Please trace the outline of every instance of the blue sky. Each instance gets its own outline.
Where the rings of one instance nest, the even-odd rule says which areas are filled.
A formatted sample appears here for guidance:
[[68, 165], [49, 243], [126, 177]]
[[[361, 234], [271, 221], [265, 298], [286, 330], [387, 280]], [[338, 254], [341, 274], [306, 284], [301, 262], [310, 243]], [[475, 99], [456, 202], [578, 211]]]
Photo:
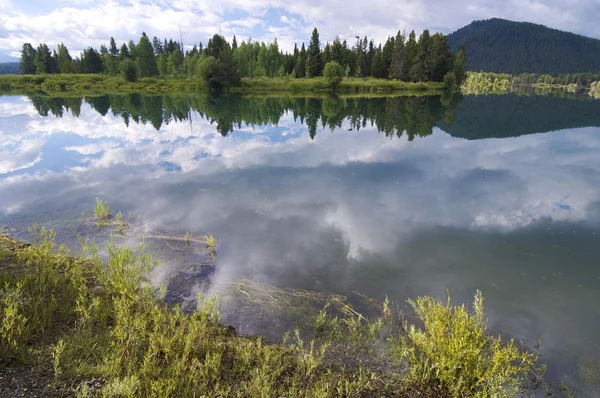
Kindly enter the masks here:
[[355, 35], [366, 36], [380, 41], [400, 30], [416, 30], [419, 34], [424, 28], [449, 33], [475, 20], [497, 17], [520, 21], [531, 21], [560, 29], [600, 38], [600, 2], [596, 0], [374, 0], [366, 1], [342, 0], [158, 0], [0, 0], [0, 53], [17, 55], [23, 42], [30, 42], [35, 45], [42, 41], [54, 46], [63, 41], [74, 55], [89, 45], [100, 46], [112, 36], [119, 42], [138, 38], [143, 30], [150, 36], [178, 38], [181, 30], [185, 44], [206, 43], [208, 37], [218, 32], [230, 39], [235, 34], [239, 40], [251, 37], [255, 40], [271, 41], [276, 38], [283, 49], [292, 50], [295, 43], [308, 42], [313, 26], [318, 28], [323, 42], [333, 40], [336, 35], [353, 43]]

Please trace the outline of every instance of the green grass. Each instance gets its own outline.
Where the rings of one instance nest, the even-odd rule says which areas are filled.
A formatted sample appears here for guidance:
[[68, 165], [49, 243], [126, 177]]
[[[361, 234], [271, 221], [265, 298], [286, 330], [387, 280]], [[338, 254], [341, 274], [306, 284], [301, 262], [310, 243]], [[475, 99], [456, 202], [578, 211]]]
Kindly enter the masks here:
[[[365, 78], [344, 78], [340, 84], [334, 91], [343, 94], [378, 93], [419, 92], [424, 92], [428, 91], [434, 94], [442, 91], [442, 83], [430, 82], [416, 83], [385, 79]], [[323, 78], [307, 78], [303, 79], [283, 78], [243, 78], [241, 87], [232, 89], [232, 91], [258, 93], [281, 92], [303, 93], [320, 92], [333, 92], [329, 85], [327, 79]]]
[[[161, 300], [164, 292], [150, 284], [148, 276], [157, 264], [141, 245], [133, 249], [108, 242], [106, 257], [100, 257], [98, 248], [88, 240], [81, 239], [81, 253], [77, 255], [55, 242], [56, 234], [45, 229], [31, 228], [32, 244], [28, 246], [0, 234], [0, 310], [2, 318], [0, 341], [0, 365], [45, 363], [52, 367], [56, 384], [78, 396], [143, 397], [269, 397], [454, 396], [498, 396], [519, 390], [536, 359], [511, 341], [505, 342], [489, 335], [485, 328], [481, 293], [477, 294], [472, 314], [463, 306], [455, 306], [426, 297], [411, 302], [422, 326], [401, 325], [393, 316], [388, 298], [380, 304], [381, 317], [368, 319], [357, 311], [342, 297], [307, 291], [287, 291], [250, 282], [238, 285], [238, 291], [253, 302], [276, 307], [285, 312], [293, 311], [294, 302], [303, 310], [308, 310], [307, 300], [324, 303], [323, 308], [307, 318], [317, 338], [307, 342], [298, 328], [280, 344], [265, 344], [260, 338], [238, 336], [233, 329], [221, 324], [219, 303], [213, 298], [198, 297], [196, 311], [184, 312], [178, 307], [169, 307]], [[393, 372], [356, 366], [344, 370], [344, 363], [328, 357], [342, 343], [350, 347], [376, 347], [371, 362], [380, 361], [377, 351], [394, 353], [399, 363]], [[102, 380], [100, 391], [90, 391], [87, 382], [92, 379]], [[214, 249], [217, 243], [213, 236], [206, 236], [206, 246]], [[109, 205], [98, 200], [99, 214], [106, 214]], [[356, 349], [351, 355], [362, 355]]]
[[0, 76], [0, 93], [9, 94], [54, 94], [59, 93], [64, 96], [75, 95], [94, 95], [120, 93], [134, 93], [138, 92], [152, 94], [192, 92], [200, 91], [200, 81], [196, 79], [176, 78], [143, 78], [136, 82], [129, 82], [121, 77], [97, 74], [60, 74], [58, 75], [10, 75]]
[[[136, 82], [129, 82], [121, 77], [96, 74], [60, 74], [58, 75], [8, 75], [0, 76], [0, 93], [9, 94], [42, 94], [68, 96], [79, 95], [94, 95], [120, 93], [132, 93], [136, 92], [151, 94], [198, 92], [202, 90], [202, 85], [200, 79], [190, 78], [143, 78]], [[428, 92], [432, 94], [439, 94], [442, 89], [442, 83], [429, 82], [425, 83], [411, 83], [385, 79], [363, 78], [345, 78], [334, 92], [342, 94], [361, 94], [419, 92]], [[279, 92], [302, 93], [329, 93], [331, 90], [325, 78], [302, 79], [280, 78], [244, 78], [240, 87], [233, 87], [230, 91], [245, 93], [275, 93]]]

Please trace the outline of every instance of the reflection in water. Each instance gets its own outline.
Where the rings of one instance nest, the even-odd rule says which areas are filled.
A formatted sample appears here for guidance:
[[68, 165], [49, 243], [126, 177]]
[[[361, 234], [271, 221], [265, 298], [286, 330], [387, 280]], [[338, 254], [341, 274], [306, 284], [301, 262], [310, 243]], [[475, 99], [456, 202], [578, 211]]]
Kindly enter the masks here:
[[[398, 302], [423, 294], [442, 296], [448, 288], [457, 302], [470, 300], [476, 288], [483, 290], [491, 326], [532, 346], [540, 339], [542, 359], [549, 364], [549, 376], [577, 386], [581, 364], [592, 363], [600, 354], [600, 309], [596, 304], [600, 298], [600, 129], [588, 102], [530, 97], [514, 99], [520, 108], [510, 111], [512, 102], [498, 97], [464, 98], [462, 103], [434, 98], [343, 99], [151, 97], [129, 96], [76, 99], [0, 98], [0, 223], [16, 228], [38, 222], [59, 229], [65, 237], [88, 231], [77, 222], [82, 211], [89, 212], [98, 197], [108, 200], [113, 210], [139, 214], [150, 228], [200, 235], [210, 232], [220, 240], [209, 292], [221, 293], [229, 283], [243, 277], [284, 287], [300, 287], [350, 295], [353, 290], [380, 300], [386, 295]], [[160, 254], [169, 290], [191, 295], [199, 283], [187, 266], [196, 260], [193, 255], [180, 250]], [[240, 332], [261, 333], [272, 327], [243, 314], [226, 314]], [[569, 114], [549, 125], [546, 119], [568, 108]], [[469, 140], [452, 137], [481, 138], [501, 136], [513, 138]], [[474, 123], [484, 113], [489, 123]], [[535, 109], [547, 116], [526, 115]], [[401, 134], [410, 139], [388, 139]], [[510, 115], [520, 122], [511, 126]], [[55, 114], [63, 118], [39, 116]]]
[[368, 124], [375, 125], [380, 132], [385, 132], [387, 136], [397, 135], [399, 138], [405, 131], [410, 141], [416, 136], [426, 136], [431, 134], [438, 121], [445, 117], [449, 125], [453, 117], [454, 110], [461, 97], [441, 98], [436, 96], [341, 99], [337, 97], [315, 98], [271, 97], [211, 96], [180, 97], [164, 96], [144, 96], [137, 94], [129, 95], [110, 95], [82, 98], [31, 97], [31, 102], [41, 116], [53, 115], [59, 117], [69, 112], [76, 117], [80, 116], [82, 103], [87, 103], [102, 116], [111, 113], [115, 116], [120, 116], [127, 127], [132, 122], [152, 125], [157, 131], [164, 124], [189, 120], [193, 111], [216, 125], [216, 129], [221, 135], [225, 136], [244, 125], [257, 126], [268, 124], [277, 125], [284, 114], [290, 112], [295, 120], [307, 126], [311, 138], [315, 137], [318, 126], [330, 129], [340, 128], [344, 119], [349, 122], [350, 128], [358, 130]]

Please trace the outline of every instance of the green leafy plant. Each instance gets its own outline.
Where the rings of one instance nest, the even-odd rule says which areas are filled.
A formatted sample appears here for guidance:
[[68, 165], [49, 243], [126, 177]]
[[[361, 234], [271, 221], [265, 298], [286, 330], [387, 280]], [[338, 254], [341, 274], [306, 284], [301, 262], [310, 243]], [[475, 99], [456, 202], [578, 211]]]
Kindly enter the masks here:
[[455, 397], [512, 397], [519, 392], [525, 379], [537, 360], [535, 355], [522, 350], [511, 340], [505, 343], [498, 337], [490, 336], [486, 331], [483, 315], [483, 295], [477, 290], [473, 305], [473, 312], [469, 312], [465, 306], [452, 306], [449, 297], [445, 303], [429, 297], [423, 297], [409, 301], [423, 325], [423, 328], [405, 324], [406, 335], [393, 340], [392, 347], [397, 358], [407, 362], [409, 381], [423, 385], [430, 385]]
[[110, 209], [107, 202], [96, 198], [96, 206], [94, 209], [93, 214], [96, 219], [96, 223], [98, 227], [106, 226], [111, 217]]
[[323, 75], [327, 80], [329, 87], [333, 89], [337, 88], [342, 81], [344, 74], [344, 69], [338, 62], [334, 61], [329, 61], [325, 66], [324, 70]]

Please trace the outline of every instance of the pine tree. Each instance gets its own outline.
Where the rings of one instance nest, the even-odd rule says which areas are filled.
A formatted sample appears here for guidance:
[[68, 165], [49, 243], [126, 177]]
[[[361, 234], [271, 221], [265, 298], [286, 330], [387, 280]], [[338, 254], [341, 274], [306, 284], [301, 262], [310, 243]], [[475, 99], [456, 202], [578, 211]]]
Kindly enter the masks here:
[[386, 77], [389, 77], [392, 63], [395, 45], [395, 38], [393, 37], [388, 37], [387, 41], [383, 47], [382, 54], [383, 59], [385, 63], [386, 71]]
[[57, 64], [58, 64], [59, 73], [64, 74], [71, 73], [75, 73], [75, 66], [71, 57], [68, 50], [65, 45], [61, 43], [58, 46]]
[[94, 49], [91, 47], [83, 51], [81, 58], [80, 72], [86, 74], [97, 74], [103, 72], [103, 64], [101, 55]]
[[306, 72], [309, 77], [314, 77], [321, 76], [323, 68], [322, 53], [321, 55], [319, 36], [317, 28], [314, 28], [309, 45], [307, 52]]
[[371, 67], [371, 76], [377, 78], [387, 78], [387, 69], [385, 61], [383, 57], [383, 52], [380, 44], [378, 50], [375, 50]]
[[404, 77], [402, 80], [417, 82], [419, 78], [419, 48], [414, 30], [410, 34], [405, 46], [405, 61], [403, 73]]
[[131, 57], [127, 44], [123, 43], [123, 45], [122, 45], [119, 53], [120, 61], [122, 61], [125, 59], [130, 59]]
[[109, 50], [110, 54], [114, 57], [118, 56], [119, 55], [119, 51], [117, 47], [115, 39], [112, 36], [110, 39]]
[[154, 50], [151, 43], [145, 33], [142, 33], [139, 43], [135, 47], [135, 61], [139, 70], [139, 77], [149, 77], [158, 75], [158, 68], [156, 58], [154, 54]]
[[162, 43], [155, 35], [153, 38], [152, 44], [155, 56], [157, 57], [162, 54], [164, 54]]
[[36, 74], [43, 74], [50, 73], [51, 67], [51, 58], [52, 56], [49, 49], [47, 45], [42, 42], [38, 47], [36, 53], [35, 65], [36, 67]]
[[465, 67], [466, 63], [466, 50], [463, 44], [459, 49], [455, 57], [453, 65], [453, 69], [456, 79], [457, 86], [461, 86], [464, 81], [465, 81], [466, 77]]
[[323, 51], [322, 56], [323, 64], [326, 65], [327, 63], [332, 61], [332, 54], [331, 45], [328, 43], [327, 42]]
[[426, 28], [422, 33], [419, 39], [418, 45], [419, 49], [418, 56], [418, 69], [416, 79], [418, 81], [425, 81], [429, 80], [431, 55], [430, 56], [431, 37], [429, 32]]
[[391, 68], [391, 76], [395, 79], [401, 80], [405, 80], [406, 78], [404, 73], [406, 60], [405, 59], [405, 38], [404, 33], [399, 31], [395, 39], [393, 57]]
[[336, 37], [333, 42], [331, 49], [331, 55], [332, 61], [338, 62], [338, 63], [344, 67], [346, 66], [346, 62], [344, 55], [344, 49], [338, 37]]
[[307, 55], [304, 43], [303, 43], [300, 51], [299, 54], [295, 68], [295, 72], [296, 78], [302, 78], [306, 77], [306, 65]]
[[232, 50], [234, 50], [238, 48], [237, 40], [235, 34], [233, 37], [232, 46]]
[[169, 75], [178, 75], [181, 71], [181, 67], [183, 64], [184, 58], [179, 49], [175, 49], [168, 57], [167, 64], [167, 70]]
[[22, 47], [21, 56], [20, 69], [22, 74], [36, 74], [36, 66], [37, 52], [30, 43], [25, 43]]
[[168, 75], [168, 68], [167, 61], [164, 55], [160, 54], [158, 57], [157, 61], [157, 65], [160, 77], [164, 77]]

